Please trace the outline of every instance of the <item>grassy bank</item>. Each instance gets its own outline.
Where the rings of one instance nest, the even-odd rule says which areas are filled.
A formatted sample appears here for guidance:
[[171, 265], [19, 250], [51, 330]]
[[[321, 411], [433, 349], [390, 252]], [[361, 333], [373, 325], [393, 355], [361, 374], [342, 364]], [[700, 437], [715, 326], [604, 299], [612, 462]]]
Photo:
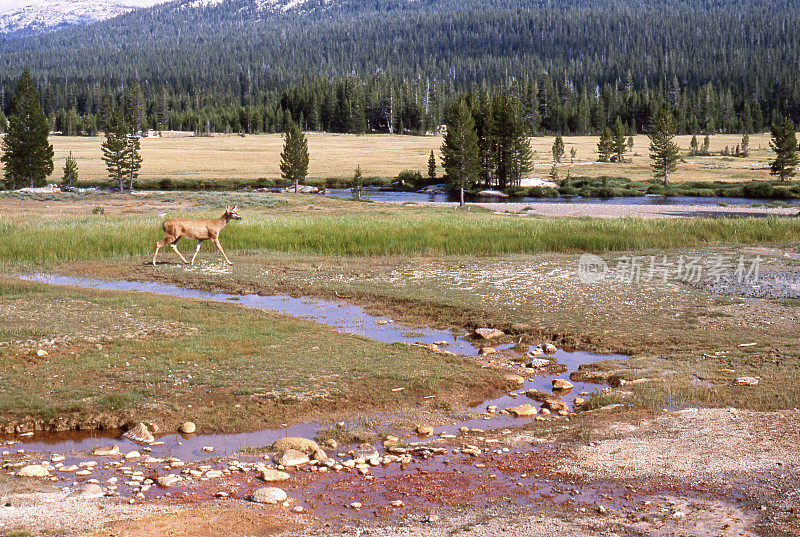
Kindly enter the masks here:
[[[471, 361], [453, 357], [433, 356], [428, 350], [402, 345], [390, 345], [340, 333], [316, 323], [227, 304], [209, 303], [136, 294], [102, 292], [45, 286], [0, 278], [0, 414], [2, 422], [28, 416], [36, 419], [93, 420], [117, 425], [119, 419], [152, 419], [170, 431], [181, 418], [195, 420], [205, 432], [276, 426], [309, 417], [326, 418], [334, 413], [377, 409], [398, 410], [405, 405], [458, 405], [465, 394], [492, 392], [498, 384], [498, 373], [480, 368]], [[47, 349], [47, 357], [37, 357], [37, 348]], [[400, 393], [391, 389], [405, 387]]]
[[[292, 215], [274, 217], [252, 214], [242, 221], [231, 224], [224, 232], [223, 244], [230, 251], [264, 250], [339, 255], [377, 256], [382, 255], [427, 254], [463, 255], [526, 254], [548, 252], [596, 252], [719, 245], [788, 243], [800, 241], [800, 221], [786, 218], [741, 219], [707, 218], [648, 220], [632, 218], [609, 220], [587, 219], [519, 219], [487, 214], [464, 214], [442, 211], [382, 214], [379, 209], [365, 214], [312, 216]], [[31, 218], [24, 221], [0, 220], [0, 262], [42, 262], [138, 256], [152, 253], [155, 242], [163, 236], [160, 230], [161, 218], [134, 216], [113, 216], [95, 215], [81, 218], [42, 219]], [[202, 216], [218, 216], [210, 213]]]

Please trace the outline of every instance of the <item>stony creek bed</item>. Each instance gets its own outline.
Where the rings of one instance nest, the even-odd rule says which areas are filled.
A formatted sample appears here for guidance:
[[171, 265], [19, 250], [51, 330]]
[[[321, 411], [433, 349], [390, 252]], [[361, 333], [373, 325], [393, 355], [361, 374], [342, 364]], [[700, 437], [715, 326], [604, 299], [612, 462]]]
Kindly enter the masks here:
[[[487, 507], [510, 504], [553, 508], [587, 517], [613, 514], [639, 531], [658, 526], [669, 533], [674, 526], [684, 524], [689, 503], [711, 505], [722, 495], [738, 509], [757, 510], [756, 502], [734, 481], [722, 488], [703, 478], [677, 483], [673, 480], [614, 481], [574, 478], [559, 472], [560, 446], [538, 441], [525, 427], [536, 421], [546, 421], [549, 427], [566, 428], [577, 400], [605, 387], [573, 380], [571, 390], [553, 391], [554, 381], [568, 379], [581, 365], [606, 360], [625, 360], [624, 355], [602, 355], [535, 346], [524, 351], [515, 348], [519, 386], [510, 393], [476, 404], [459, 420], [417, 432], [397, 431], [385, 441], [369, 445], [306, 444], [294, 438], [310, 439], [332, 424], [305, 423], [239, 434], [158, 434], [152, 443], [137, 443], [121, 436], [122, 432], [37, 434], [0, 440], [1, 464], [8, 473], [35, 466], [45, 480], [60, 490], [51, 501], [116, 497], [132, 504], [153, 503], [166, 505], [251, 500], [255, 491], [274, 485], [287, 494], [275, 496], [269, 502], [303, 516], [354, 521], [377, 518], [435, 523], [437, 510], [464, 505]], [[339, 330], [382, 341], [425, 345], [437, 352], [477, 355], [484, 346], [456, 332], [403, 326], [387, 317], [367, 315], [361, 307], [317, 299], [214, 293], [149, 282], [111, 281], [36, 274], [20, 278], [43, 283], [151, 293], [214, 301], [234, 301], [242, 307], [267, 309], [324, 323]], [[4, 509], [0, 510], [0, 530], [15, 527], [13, 510], [26, 508], [25, 495], [3, 498]], [[717, 513], [721, 533], [710, 527], [708, 534], [746, 534], [745, 527], [725, 521], [728, 515]], [[265, 452], [262, 448], [278, 441], [303, 453]], [[519, 418], [504, 410], [530, 404]], [[333, 426], [347, 430], [355, 424], [345, 420]], [[511, 352], [511, 345], [496, 346], [498, 351]]]

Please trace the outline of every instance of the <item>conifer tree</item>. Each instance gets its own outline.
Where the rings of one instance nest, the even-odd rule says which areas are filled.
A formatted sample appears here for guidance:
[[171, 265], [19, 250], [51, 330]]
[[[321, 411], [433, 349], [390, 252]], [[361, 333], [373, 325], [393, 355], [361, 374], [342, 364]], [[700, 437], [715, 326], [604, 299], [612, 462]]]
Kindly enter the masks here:
[[558, 133], [555, 138], [552, 148], [553, 160], [555, 164], [561, 163], [562, 160], [565, 153], [564, 142], [562, 137], [560, 133]]
[[709, 156], [710, 154], [710, 137], [707, 133], [704, 138], [703, 143], [701, 155], [705, 156]]
[[649, 134], [650, 142], [650, 157], [653, 161], [652, 166], [655, 178], [663, 180], [664, 186], [668, 186], [668, 177], [669, 173], [675, 170], [677, 160], [679, 153], [679, 148], [673, 141], [677, 127], [675, 119], [671, 112], [666, 108], [662, 108], [657, 114], [652, 128]]
[[124, 121], [121, 108], [116, 108], [105, 127], [105, 140], [101, 146], [101, 149], [103, 154], [102, 159], [106, 164], [108, 175], [112, 182], [116, 184], [119, 192], [124, 192], [124, 182], [128, 172], [128, 130]]
[[61, 183], [61, 186], [66, 187], [70, 187], [74, 186], [78, 179], [78, 169], [76, 160], [70, 151], [69, 157], [67, 157], [63, 171], [63, 175]]
[[781, 181], [785, 180], [795, 175], [795, 169], [798, 164], [798, 144], [793, 121], [787, 118], [781, 123], [776, 123], [772, 126], [771, 135], [770, 147], [776, 154], [775, 160], [770, 165], [770, 174], [779, 176]]
[[428, 161], [428, 178], [431, 182], [435, 181], [436, 177], [436, 158], [432, 149]]
[[696, 135], [693, 135], [691, 139], [690, 146], [690, 156], [697, 156], [699, 151], [699, 143], [697, 139]]
[[473, 116], [466, 102], [462, 101], [458, 102], [450, 113], [447, 123], [447, 129], [441, 149], [443, 165], [445, 170], [445, 177], [460, 192], [460, 206], [464, 206], [464, 190], [470, 187], [478, 181], [481, 168], [479, 157], [478, 143]]
[[359, 164], [354, 173], [351, 184], [351, 191], [353, 198], [357, 200], [361, 200], [363, 191], [364, 184], [362, 171]]
[[282, 178], [294, 183], [295, 194], [298, 192], [299, 182], [307, 176], [309, 161], [309, 156], [307, 138], [295, 122], [291, 122], [284, 136], [284, 146], [281, 155], [280, 169]]
[[8, 130], [2, 142], [3, 155], [0, 159], [5, 166], [5, 186], [10, 189], [45, 186], [47, 177], [53, 172], [53, 146], [48, 143], [50, 124], [43, 110], [30, 73], [27, 69], [21, 76], [17, 86], [17, 94], [13, 101], [11, 114], [9, 118]]
[[498, 92], [494, 97], [492, 107], [493, 118], [492, 151], [494, 168], [498, 186], [501, 190], [506, 188], [510, 183], [519, 184], [522, 175], [531, 169], [532, 152], [530, 146], [530, 142], [525, 133], [525, 127], [519, 104], [511, 95], [505, 92]]
[[749, 156], [749, 141], [750, 141], [748, 133], [744, 133], [742, 137], [740, 149], [741, 156], [745, 158]]
[[131, 193], [133, 189], [135, 179], [137, 179], [141, 168], [142, 160], [140, 149], [140, 140], [137, 134], [129, 132], [127, 137], [126, 158], [126, 171], [128, 179], [128, 193]]
[[627, 140], [627, 145], [629, 153], [630, 152], [632, 152], [634, 147], [634, 140], [633, 136], [629, 136]]
[[612, 132], [607, 126], [601, 133], [599, 142], [598, 143], [598, 153], [599, 155], [598, 160], [601, 162], [609, 162], [614, 151], [614, 141]]
[[623, 162], [625, 153], [627, 149], [626, 145], [625, 128], [619, 117], [618, 117], [615, 123], [613, 131], [613, 149], [617, 162]]

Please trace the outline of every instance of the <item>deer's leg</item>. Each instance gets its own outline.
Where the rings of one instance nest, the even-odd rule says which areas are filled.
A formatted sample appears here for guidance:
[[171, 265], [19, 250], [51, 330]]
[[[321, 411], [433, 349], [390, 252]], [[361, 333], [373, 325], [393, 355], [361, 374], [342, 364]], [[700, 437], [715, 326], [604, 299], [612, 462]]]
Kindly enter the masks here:
[[188, 264], [188, 262], [182, 254], [181, 254], [176, 245], [180, 238], [176, 238], [170, 245], [174, 252], [180, 257], [184, 264]]
[[227, 264], [231, 265], [233, 264], [227, 257], [222, 248], [218, 238], [213, 238], [212, 240], [217, 247], [227, 263]]
[[194, 265], [194, 261], [200, 250], [203, 242], [203, 240], [198, 240], [198, 243], [194, 254], [191, 260], [191, 265]]
[[156, 249], [153, 257], [153, 261], [152, 262], [153, 266], [156, 266], [156, 259], [159, 251], [163, 246], [169, 242], [170, 242], [166, 236], [165, 238], [160, 241], [156, 241]]

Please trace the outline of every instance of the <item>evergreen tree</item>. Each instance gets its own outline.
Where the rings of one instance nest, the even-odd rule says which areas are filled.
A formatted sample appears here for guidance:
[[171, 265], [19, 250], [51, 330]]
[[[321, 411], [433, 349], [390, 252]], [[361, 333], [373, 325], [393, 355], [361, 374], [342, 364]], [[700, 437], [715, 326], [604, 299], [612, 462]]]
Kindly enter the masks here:
[[741, 156], [745, 158], [749, 156], [749, 141], [750, 141], [748, 133], [743, 133], [740, 149]]
[[634, 140], [633, 136], [629, 136], [627, 140], [627, 145], [629, 153], [630, 152], [632, 152], [634, 147]]
[[106, 164], [108, 175], [112, 182], [116, 184], [119, 192], [124, 192], [124, 182], [125, 178], [128, 173], [128, 130], [124, 121], [121, 108], [116, 108], [105, 127], [105, 140], [101, 146], [101, 149], [103, 154], [102, 159]]
[[710, 135], [706, 134], [703, 141], [702, 151], [700, 154], [704, 156], [709, 156], [710, 154]]
[[618, 116], [613, 129], [613, 149], [617, 162], [623, 162], [625, 153], [627, 149], [626, 145], [625, 128]]
[[564, 142], [562, 137], [560, 133], [558, 133], [555, 138], [552, 148], [553, 160], [555, 164], [561, 163], [562, 160], [565, 153]]
[[78, 169], [76, 160], [73, 156], [71, 151], [68, 157], [67, 157], [63, 171], [63, 175], [61, 183], [62, 187], [70, 187], [74, 186], [78, 179]]
[[554, 162], [550, 170], [549, 175], [550, 182], [557, 183], [559, 178], [558, 173], [558, 169], [556, 163]]
[[577, 155], [577, 150], [573, 145], [570, 150], [570, 159], [573, 163]]
[[463, 100], [458, 102], [450, 113], [447, 123], [447, 129], [441, 149], [445, 178], [460, 192], [460, 206], [464, 206], [464, 190], [470, 187], [478, 181], [481, 169], [479, 157], [478, 141], [473, 117], [468, 105]]
[[137, 179], [141, 168], [142, 160], [140, 149], [140, 140], [138, 135], [134, 133], [129, 133], [127, 137], [126, 158], [126, 170], [128, 178], [128, 193], [131, 193], [133, 189], [135, 179]]
[[693, 135], [691, 139], [690, 146], [690, 156], [697, 156], [699, 151], [699, 143], [696, 135]]
[[284, 146], [281, 155], [280, 169], [282, 178], [294, 183], [295, 193], [298, 192], [299, 182], [307, 176], [309, 161], [309, 156], [307, 138], [295, 122], [291, 122], [284, 136]]
[[602, 131], [598, 145], [598, 153], [599, 155], [598, 160], [601, 162], [609, 162], [614, 151], [614, 141], [612, 131], [607, 127]]
[[53, 147], [48, 142], [50, 125], [41, 105], [29, 71], [25, 70], [19, 80], [17, 87], [17, 94], [13, 101], [7, 132], [2, 143], [3, 154], [0, 160], [5, 166], [5, 186], [10, 189], [45, 186], [47, 177], [53, 172]]
[[351, 191], [352, 195], [355, 200], [361, 200], [362, 198], [364, 184], [362, 172], [359, 164], [354, 173], [351, 184]]
[[664, 186], [668, 186], [668, 177], [669, 173], [675, 170], [677, 160], [679, 153], [679, 148], [673, 141], [677, 127], [675, 119], [671, 112], [666, 108], [662, 108], [657, 114], [652, 128], [649, 134], [650, 142], [650, 157], [653, 161], [652, 166], [655, 178], [663, 180]]
[[428, 161], [428, 177], [429, 181], [434, 182], [436, 178], [436, 158], [432, 149]]
[[519, 104], [514, 97], [505, 92], [499, 92], [494, 95], [492, 109], [493, 117], [492, 122], [494, 127], [492, 136], [493, 150], [493, 163], [499, 189], [504, 189], [510, 184], [519, 184], [522, 175], [531, 170], [532, 152], [530, 146], [530, 142], [526, 135], [524, 122]]
[[798, 164], [798, 144], [793, 121], [787, 118], [781, 123], [774, 123], [771, 130], [772, 137], [770, 143], [770, 148], [776, 153], [776, 157], [770, 166], [770, 174], [779, 176], [781, 181], [785, 180], [795, 175], [795, 169]]

